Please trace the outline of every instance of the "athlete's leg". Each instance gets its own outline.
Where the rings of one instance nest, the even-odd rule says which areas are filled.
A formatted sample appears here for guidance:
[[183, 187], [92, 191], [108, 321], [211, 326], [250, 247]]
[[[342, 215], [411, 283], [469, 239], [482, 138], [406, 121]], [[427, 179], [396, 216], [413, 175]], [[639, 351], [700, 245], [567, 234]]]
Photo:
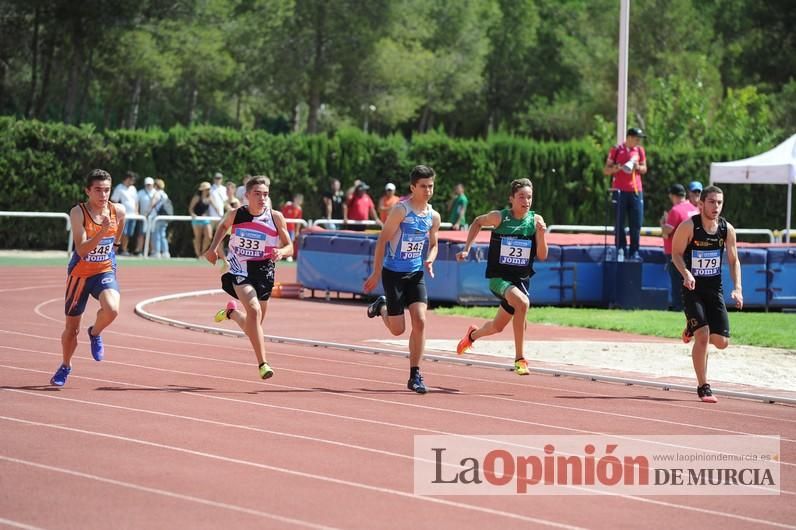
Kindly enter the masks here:
[[79, 332], [82, 315], [70, 316], [65, 316], [65, 326], [61, 336], [62, 352], [62, 364], [67, 367], [71, 367], [71, 360], [78, 344], [77, 336]]
[[473, 341], [481, 338], [502, 332], [505, 327], [512, 319], [512, 315], [502, 307], [499, 307], [498, 312], [492, 320], [487, 322], [470, 334]]
[[710, 336], [708, 325], [704, 325], [693, 331], [694, 340], [694, 344], [692, 348], [692, 361], [698, 382], [698, 386], [704, 385], [707, 381], [708, 347]]
[[410, 367], [418, 367], [424, 351], [425, 345], [425, 331], [427, 304], [423, 302], [417, 302], [409, 305], [409, 311], [412, 327], [409, 339]]
[[97, 313], [95, 322], [92, 327], [91, 334], [95, 336], [100, 335], [103, 330], [111, 323], [115, 320], [118, 315], [120, 300], [120, 293], [114, 289], [103, 289], [99, 296], [100, 308]]
[[266, 362], [265, 351], [265, 346], [262, 327], [263, 309], [259, 300], [254, 286], [247, 284], [233, 286], [239, 300], [245, 311], [245, 318], [239, 319], [232, 316], [239, 315], [239, 311], [233, 311], [230, 317], [234, 319], [240, 326], [249, 339], [253, 347], [258, 363], [259, 364]]
[[529, 307], [529, 299], [527, 295], [515, 286], [511, 286], [504, 294], [506, 300], [514, 310], [512, 318], [512, 325], [514, 334], [515, 350], [515, 360], [524, 359], [524, 344], [526, 321], [527, 312]]

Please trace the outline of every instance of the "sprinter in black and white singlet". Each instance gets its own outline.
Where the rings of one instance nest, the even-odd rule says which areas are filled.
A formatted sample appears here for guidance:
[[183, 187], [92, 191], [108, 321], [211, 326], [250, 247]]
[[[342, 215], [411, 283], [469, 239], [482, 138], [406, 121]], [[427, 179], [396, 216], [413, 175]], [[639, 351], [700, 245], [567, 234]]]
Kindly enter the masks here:
[[700, 198], [700, 213], [677, 226], [672, 245], [672, 262], [683, 277], [682, 297], [686, 320], [686, 327], [682, 334], [683, 341], [689, 343], [693, 337], [692, 359], [698, 382], [697, 394], [702, 401], [712, 403], [717, 402], [707, 381], [708, 343], [719, 349], [725, 349], [729, 343], [730, 331], [729, 320], [724, 300], [721, 273], [725, 249], [733, 286], [731, 297], [735, 302], [737, 309], [742, 309], [743, 303], [740, 263], [738, 259], [735, 228], [720, 215], [724, 199], [722, 190], [714, 185], [703, 189]]
[[245, 311], [239, 310], [234, 300], [216, 314], [216, 323], [229, 319], [235, 321], [249, 338], [257, 358], [261, 378], [268, 379], [273, 375], [273, 371], [267, 362], [262, 324], [274, 283], [275, 262], [293, 254], [293, 248], [282, 214], [268, 207], [269, 187], [266, 178], [258, 175], [247, 182], [245, 196], [249, 204], [227, 212], [217, 228], [214, 238], [205, 256], [211, 264], [215, 264], [217, 256], [216, 251], [226, 234], [230, 231], [229, 251], [227, 257], [229, 271], [222, 275], [222, 289], [240, 301]]

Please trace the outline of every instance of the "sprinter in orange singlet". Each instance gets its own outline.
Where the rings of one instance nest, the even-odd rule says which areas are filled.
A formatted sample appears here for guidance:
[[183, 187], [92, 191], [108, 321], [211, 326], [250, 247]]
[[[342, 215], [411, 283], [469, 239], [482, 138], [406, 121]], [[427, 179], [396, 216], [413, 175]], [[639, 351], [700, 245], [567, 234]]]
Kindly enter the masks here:
[[111, 190], [111, 175], [104, 170], [96, 169], [87, 174], [85, 190], [89, 200], [73, 207], [70, 212], [71, 225], [73, 229], [74, 251], [68, 266], [68, 274], [65, 298], [65, 327], [61, 337], [63, 358], [62, 364], [50, 380], [52, 385], [63, 386], [71, 370], [71, 359], [76, 349], [81, 320], [89, 295], [99, 300], [100, 307], [93, 325], [87, 329], [92, 356], [97, 362], [103, 359], [104, 351], [100, 333], [117, 317], [120, 300], [119, 288], [116, 278], [116, 266], [115, 249], [119, 246], [124, 224], [125, 210], [121, 205], [109, 202]]

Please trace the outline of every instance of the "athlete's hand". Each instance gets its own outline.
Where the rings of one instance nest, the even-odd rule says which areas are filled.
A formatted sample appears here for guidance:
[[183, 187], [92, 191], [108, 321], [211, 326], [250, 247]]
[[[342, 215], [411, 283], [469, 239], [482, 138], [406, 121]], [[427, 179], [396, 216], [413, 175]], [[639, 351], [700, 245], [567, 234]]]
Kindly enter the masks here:
[[215, 265], [218, 258], [218, 257], [215, 250], [209, 249], [205, 252], [204, 257], [212, 264], [210, 265]]
[[433, 265], [433, 261], [429, 260], [425, 261], [425, 266], [427, 270], [430, 277], [434, 279]]
[[694, 290], [695, 288], [695, 280], [693, 276], [690, 271], [686, 271], [686, 275], [683, 279], [683, 284], [686, 288], [690, 290]]
[[741, 290], [739, 289], [734, 289], [731, 293], [731, 298], [736, 301], [735, 302], [736, 308], [740, 310], [743, 306], [743, 295]]
[[465, 250], [458, 252], [456, 255], [456, 260], [460, 262], [462, 261], [466, 261], [469, 255], [470, 251], [463, 251]]
[[545, 233], [547, 228], [547, 226], [542, 216], [538, 215], [536, 217], [536, 231], [541, 233]]
[[102, 217], [101, 226], [101, 232], [104, 234], [109, 234], [112, 230], [112, 225], [110, 217], [108, 216], [103, 215]]
[[379, 280], [379, 276], [375, 271], [366, 279], [363, 285], [363, 293], [370, 293], [376, 287]]

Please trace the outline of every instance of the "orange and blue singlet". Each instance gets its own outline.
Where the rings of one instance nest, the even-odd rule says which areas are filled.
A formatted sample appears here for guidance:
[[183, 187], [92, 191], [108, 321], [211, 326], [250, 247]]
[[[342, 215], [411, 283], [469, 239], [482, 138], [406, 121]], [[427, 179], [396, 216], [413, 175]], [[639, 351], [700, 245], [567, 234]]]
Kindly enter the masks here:
[[[120, 290], [116, 278], [116, 259], [114, 249], [114, 245], [119, 229], [115, 206], [109, 203], [108, 207], [112, 231], [100, 240], [96, 247], [82, 259], [75, 249], [69, 263], [65, 299], [65, 313], [69, 316], [77, 316], [84, 313], [89, 294], [98, 299], [101, 292], [106, 289]], [[83, 225], [87, 239], [90, 239], [102, 230], [102, 226], [94, 221], [85, 204], [80, 203], [83, 216]]]

